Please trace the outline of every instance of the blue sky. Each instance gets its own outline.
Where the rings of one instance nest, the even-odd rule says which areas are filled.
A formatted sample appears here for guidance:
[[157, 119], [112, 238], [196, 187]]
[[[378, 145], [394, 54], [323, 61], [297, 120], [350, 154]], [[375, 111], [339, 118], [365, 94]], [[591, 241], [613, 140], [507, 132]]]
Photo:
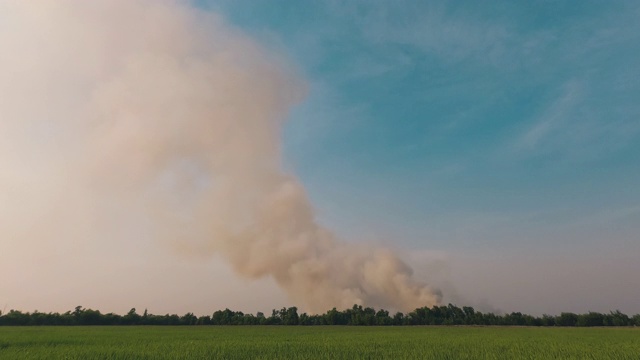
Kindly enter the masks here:
[[[575, 269], [576, 263], [592, 262], [596, 268], [633, 261], [640, 253], [640, 22], [640, 5], [633, 1], [453, 1], [333, 1], [201, 0], [197, 4], [222, 14], [226, 21], [289, 59], [309, 85], [309, 96], [293, 111], [283, 134], [286, 163], [307, 188], [321, 221], [347, 240], [370, 241], [410, 252], [442, 253], [448, 259], [463, 256], [470, 265], [453, 270], [454, 285], [464, 294], [465, 272], [476, 272], [491, 260], [506, 273], [513, 263], [528, 263], [520, 272], [535, 272], [548, 265], [540, 258]], [[619, 282], [621, 287], [640, 287], [629, 272], [640, 271], [638, 264], [603, 272], [601, 283]], [[640, 312], [628, 297], [640, 294], [621, 291], [613, 302], [602, 299], [584, 305], [585, 310], [619, 307]], [[575, 278], [593, 286], [584, 293], [600, 291], [597, 284], [577, 273]], [[563, 309], [563, 303], [529, 308], [538, 311]], [[468, 297], [488, 298], [479, 292]], [[540, 279], [550, 274], [540, 271]]]

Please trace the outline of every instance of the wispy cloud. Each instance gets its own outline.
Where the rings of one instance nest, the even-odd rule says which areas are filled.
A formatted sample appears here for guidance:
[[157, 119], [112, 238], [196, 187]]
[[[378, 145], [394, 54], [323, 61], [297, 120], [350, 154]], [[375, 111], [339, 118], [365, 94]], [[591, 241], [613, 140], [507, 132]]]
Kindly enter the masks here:
[[398, 51], [397, 47], [402, 46], [446, 62], [457, 62], [471, 58], [476, 62], [487, 63], [497, 61], [502, 57], [508, 39], [512, 37], [506, 24], [498, 23], [460, 13], [451, 14], [450, 8], [443, 3], [418, 4], [413, 2], [406, 2], [402, 5], [380, 2], [367, 3], [367, 6], [339, 1], [328, 2], [330, 11], [337, 16], [349, 17], [360, 38], [370, 45], [383, 48], [389, 52]]
[[542, 114], [535, 119], [533, 123], [516, 142], [515, 147], [521, 150], [534, 150], [540, 146], [542, 141], [564, 126], [568, 122], [579, 105], [582, 97], [582, 85], [577, 81], [573, 80], [566, 83], [563, 87], [562, 95], [549, 104], [547, 108], [543, 110]]

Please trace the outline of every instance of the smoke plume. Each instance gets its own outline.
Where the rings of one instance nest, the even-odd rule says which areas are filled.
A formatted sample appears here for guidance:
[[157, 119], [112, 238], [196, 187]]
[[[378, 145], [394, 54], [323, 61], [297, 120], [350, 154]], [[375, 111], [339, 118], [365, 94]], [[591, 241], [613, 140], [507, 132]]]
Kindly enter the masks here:
[[412, 270], [389, 250], [343, 243], [314, 220], [313, 210], [298, 179], [281, 169], [281, 129], [289, 109], [305, 97], [305, 85], [285, 61], [223, 22], [218, 15], [197, 9], [185, 2], [166, 0], [44, 0], [40, 1], [0, 0], [0, 232], [5, 252], [42, 251], [53, 257], [67, 257], [72, 247], [80, 253], [95, 241], [134, 244], [148, 238], [184, 254], [208, 257], [219, 253], [240, 275], [251, 278], [272, 277], [295, 302], [314, 312], [360, 304], [404, 310], [437, 304], [439, 293], [412, 278]]

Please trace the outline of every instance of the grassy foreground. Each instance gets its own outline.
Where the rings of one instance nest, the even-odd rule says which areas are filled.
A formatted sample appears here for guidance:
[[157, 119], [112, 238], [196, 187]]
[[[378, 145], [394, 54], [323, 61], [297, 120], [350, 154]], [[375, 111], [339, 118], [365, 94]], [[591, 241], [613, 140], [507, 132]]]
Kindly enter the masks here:
[[598, 359], [640, 359], [640, 328], [538, 328], [516, 327], [261, 327], [81, 327], [0, 327], [0, 359], [243, 359], [247, 358], [268, 359], [313, 359], [320, 358], [343, 359]]

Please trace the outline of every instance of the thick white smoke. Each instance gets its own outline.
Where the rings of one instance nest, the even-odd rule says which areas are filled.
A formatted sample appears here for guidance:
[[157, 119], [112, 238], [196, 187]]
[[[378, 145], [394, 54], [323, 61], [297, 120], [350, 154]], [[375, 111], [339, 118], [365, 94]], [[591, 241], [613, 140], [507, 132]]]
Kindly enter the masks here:
[[[152, 238], [183, 253], [203, 255], [221, 254], [238, 273], [251, 278], [270, 276], [297, 302], [313, 312], [359, 304], [405, 310], [437, 304], [440, 294], [411, 278], [411, 269], [390, 251], [345, 244], [315, 222], [313, 211], [300, 183], [281, 169], [281, 128], [289, 108], [304, 98], [305, 86], [284, 61], [225, 24], [217, 15], [192, 8], [188, 3], [168, 0], [44, 0], [38, 1], [0, 0], [0, 232], [5, 250], [44, 248], [50, 256], [80, 256], [91, 241], [119, 241], [124, 226], [143, 238]], [[124, 239], [134, 246], [137, 239]]]

